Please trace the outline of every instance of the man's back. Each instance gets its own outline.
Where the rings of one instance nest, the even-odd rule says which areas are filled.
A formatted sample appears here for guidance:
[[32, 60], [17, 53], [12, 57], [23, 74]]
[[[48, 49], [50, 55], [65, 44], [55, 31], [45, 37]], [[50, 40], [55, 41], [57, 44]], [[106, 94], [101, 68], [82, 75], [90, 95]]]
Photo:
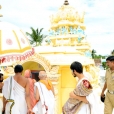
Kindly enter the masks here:
[[47, 89], [52, 91], [53, 95], [55, 94], [54, 91], [54, 89], [51, 81], [49, 80], [41, 80], [39, 81], [45, 85]]
[[[3, 102], [3, 109], [4, 109], [6, 114], [9, 114], [10, 109], [12, 113], [13, 114], [26, 114], [27, 112], [27, 106], [30, 111], [31, 107], [29, 101], [29, 84], [28, 79], [24, 78], [22, 75], [23, 67], [20, 65], [16, 65], [14, 69], [15, 75], [11, 77], [10, 77], [4, 81], [3, 91], [4, 101], [8, 99], [9, 99], [7, 103], [5, 102]], [[14, 105], [13, 104], [12, 108], [10, 107], [12, 102], [9, 101], [12, 101], [13, 99], [14, 103], [13, 101]]]
[[[47, 112], [49, 114], [54, 114], [54, 108], [55, 102], [53, 92], [52, 94], [51, 90], [48, 90], [46, 86], [41, 82], [39, 81], [40, 82], [36, 82], [35, 85], [35, 95], [37, 99], [39, 96], [39, 99], [37, 103], [33, 109], [33, 112], [36, 114], [43, 114]], [[43, 108], [39, 108], [42, 106], [44, 105], [44, 107]]]
[[[14, 105], [13, 105], [11, 110], [12, 112], [12, 114], [13, 114], [17, 113], [15, 114], [27, 113], [27, 105], [25, 97], [26, 95], [26, 90], [24, 86], [25, 86], [25, 82], [20, 84], [20, 82], [19, 80], [18, 83], [15, 79], [15, 76], [11, 76], [13, 77], [10, 77], [4, 81], [3, 92], [4, 97], [6, 100], [9, 99], [7, 103], [6, 104], [5, 106], [4, 104], [5, 113], [8, 114], [9, 114], [11, 104], [14, 103]], [[21, 78], [20, 79], [16, 77], [16, 79], [19, 79], [20, 80]], [[13, 99], [13, 103], [12, 101]], [[20, 101], [21, 99], [21, 103]]]
[[26, 88], [27, 83], [28, 79], [24, 78], [26, 77], [20, 76], [16, 76], [15, 74], [14, 79], [15, 81], [24, 88]]

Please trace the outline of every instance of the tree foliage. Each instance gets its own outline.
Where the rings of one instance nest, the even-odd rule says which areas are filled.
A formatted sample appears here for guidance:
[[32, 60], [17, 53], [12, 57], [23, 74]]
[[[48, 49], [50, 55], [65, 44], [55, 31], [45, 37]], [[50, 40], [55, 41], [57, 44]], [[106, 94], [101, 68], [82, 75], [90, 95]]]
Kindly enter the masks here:
[[92, 53], [92, 58], [94, 59], [96, 55], [96, 50], [93, 49], [91, 55]]
[[37, 27], [36, 31], [35, 29], [31, 27], [32, 28], [30, 28], [32, 32], [30, 33], [26, 32], [26, 33], [30, 38], [29, 37], [30, 44], [34, 46], [38, 46], [41, 45], [41, 44], [43, 40], [43, 39], [47, 36], [42, 34], [43, 28], [39, 29]]
[[114, 50], [112, 50], [111, 53], [111, 55], [114, 55]]

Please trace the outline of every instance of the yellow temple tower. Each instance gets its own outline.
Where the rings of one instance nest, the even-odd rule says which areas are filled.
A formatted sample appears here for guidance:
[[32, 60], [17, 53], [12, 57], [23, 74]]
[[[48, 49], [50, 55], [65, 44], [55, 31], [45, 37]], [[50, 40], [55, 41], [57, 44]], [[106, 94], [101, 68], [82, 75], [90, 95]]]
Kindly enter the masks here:
[[69, 92], [73, 90], [73, 89], [76, 85], [77, 81], [71, 74], [70, 68], [69, 68], [71, 63], [75, 61], [78, 61], [82, 63], [83, 65], [85, 75], [89, 78], [94, 88], [98, 86], [98, 76], [97, 72], [98, 72], [97, 68], [95, 66], [94, 61], [91, 56], [91, 49], [90, 45], [86, 39], [86, 35], [84, 31], [86, 28], [85, 24], [84, 23], [84, 18], [85, 12], [82, 12], [81, 14], [77, 11], [71, 6], [69, 4], [68, 0], [65, 0], [64, 4], [59, 8], [56, 14], [50, 16], [50, 21], [51, 25], [49, 31], [49, 35], [46, 39], [46, 44], [42, 46], [35, 47], [35, 51], [48, 60], [51, 66], [51, 68], [49, 72], [47, 72], [48, 76], [52, 81], [55, 86], [56, 96], [56, 106], [55, 113], [57, 114], [61, 114], [62, 110], [62, 107], [69, 96]]

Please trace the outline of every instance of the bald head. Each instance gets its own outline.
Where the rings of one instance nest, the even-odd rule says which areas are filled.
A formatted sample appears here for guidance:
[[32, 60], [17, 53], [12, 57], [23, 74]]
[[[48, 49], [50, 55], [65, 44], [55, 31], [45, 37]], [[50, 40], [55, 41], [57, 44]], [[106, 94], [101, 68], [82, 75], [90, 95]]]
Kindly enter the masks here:
[[40, 71], [39, 74], [39, 78], [42, 79], [46, 79], [47, 77], [47, 75], [45, 71]]

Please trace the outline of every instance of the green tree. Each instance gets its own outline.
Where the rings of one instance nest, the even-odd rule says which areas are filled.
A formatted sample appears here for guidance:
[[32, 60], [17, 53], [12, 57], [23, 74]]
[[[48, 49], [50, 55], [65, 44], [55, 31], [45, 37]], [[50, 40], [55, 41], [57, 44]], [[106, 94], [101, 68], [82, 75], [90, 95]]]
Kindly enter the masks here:
[[43, 40], [43, 39], [47, 36], [42, 34], [43, 28], [39, 29], [37, 27], [36, 31], [35, 29], [31, 27], [32, 28], [30, 28], [32, 32], [30, 33], [26, 32], [26, 34], [30, 37], [29, 40], [31, 45], [37, 46], [41, 45], [41, 44]]
[[102, 65], [104, 69], [105, 71], [108, 67], [106, 64], [106, 62], [102, 62]]
[[92, 52], [92, 58], [94, 59], [96, 55], [96, 50], [93, 49]]
[[111, 55], [114, 55], [114, 50], [112, 50], [111, 53]]

